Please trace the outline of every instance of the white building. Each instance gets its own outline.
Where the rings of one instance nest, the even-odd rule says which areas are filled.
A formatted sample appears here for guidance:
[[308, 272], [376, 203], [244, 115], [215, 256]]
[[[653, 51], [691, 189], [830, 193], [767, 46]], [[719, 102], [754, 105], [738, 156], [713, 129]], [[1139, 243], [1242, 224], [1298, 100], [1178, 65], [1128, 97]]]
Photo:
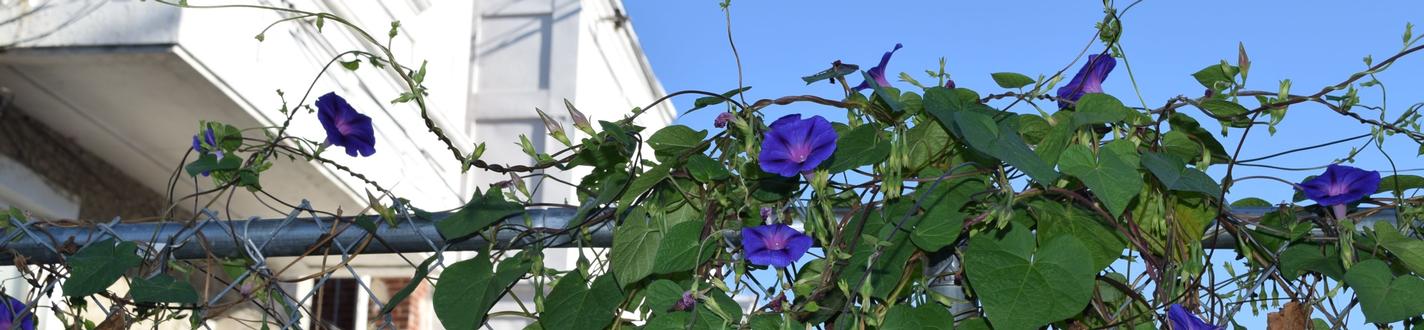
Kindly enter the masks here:
[[[275, 24], [258, 39], [254, 37], [269, 24], [290, 16], [258, 9], [181, 9], [149, 1], [101, 0], [84, 1], [0, 0], [0, 206], [17, 206], [45, 218], [107, 221], [116, 215], [132, 219], [159, 216], [167, 204], [168, 179], [181, 162], [200, 120], [216, 120], [243, 128], [281, 125], [282, 90], [289, 108], [310, 105], [317, 96], [333, 90], [374, 120], [378, 152], [370, 158], [349, 158], [337, 148], [324, 154], [361, 172], [424, 209], [439, 210], [457, 207], [477, 190], [508, 177], [473, 171], [462, 175], [459, 162], [426, 129], [413, 104], [391, 104], [404, 88], [394, 73], [364, 64], [354, 72], [337, 65], [318, 77], [322, 67], [344, 50], [377, 51], [350, 30], [328, 20], [320, 29], [311, 18]], [[617, 0], [408, 0], [388, 1], [227, 1], [332, 13], [372, 32], [383, 42], [393, 20], [401, 23], [390, 46], [401, 63], [414, 68], [427, 61], [430, 115], [465, 154], [479, 141], [488, 144], [485, 161], [526, 165], [529, 161], [516, 144], [521, 133], [548, 151], [562, 146], [547, 136], [534, 108], [542, 108], [569, 124], [562, 102], [567, 98], [593, 119], [613, 120], [664, 95]], [[283, 159], [261, 178], [265, 190], [286, 201], [309, 200], [316, 208], [352, 212], [365, 208], [365, 189], [359, 180], [325, 165]], [[367, 256], [356, 261], [363, 280], [380, 294], [394, 292], [409, 279], [411, 267], [397, 258]], [[429, 286], [423, 287], [396, 313], [402, 329], [440, 329], [429, 307]], [[211, 208], [239, 217], [278, 215], [251, 194], [238, 193]], [[343, 309], [329, 316], [353, 329], [365, 329], [368, 315], [364, 295], [333, 303]], [[289, 132], [319, 141], [325, 135], [315, 117], [300, 109]], [[668, 124], [676, 113], [666, 102], [640, 118], [640, 124], [654, 128]], [[574, 202], [573, 189], [550, 184], [539, 191], [539, 202]], [[212, 186], [209, 181], [177, 183], [174, 196], [183, 196]], [[20, 282], [6, 281], [8, 293], [25, 293]], [[304, 104], [298, 104], [310, 84], [311, 94]], [[571, 262], [551, 254], [549, 263]], [[191, 5], [209, 5], [209, 1], [189, 0]], [[58, 329], [52, 318], [42, 328]], [[311, 290], [310, 282], [292, 290]], [[191, 213], [191, 201], [179, 209]], [[512, 327], [522, 322], [501, 320]]]

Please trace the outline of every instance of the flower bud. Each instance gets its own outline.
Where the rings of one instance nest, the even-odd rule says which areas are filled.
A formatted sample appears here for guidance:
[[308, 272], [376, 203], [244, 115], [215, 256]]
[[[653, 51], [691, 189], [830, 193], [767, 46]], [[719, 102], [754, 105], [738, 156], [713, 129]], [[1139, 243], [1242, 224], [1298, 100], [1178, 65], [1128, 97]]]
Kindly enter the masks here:
[[540, 109], [536, 108], [536, 111], [544, 123], [549, 134], [551, 136], [566, 146], [570, 146], [572, 145], [565, 132], [561, 124], [556, 121]]
[[596, 133], [593, 129], [588, 118], [581, 112], [568, 100], [564, 99], [564, 103], [574, 123], [575, 128], [580, 130], [590, 135], [595, 135]]

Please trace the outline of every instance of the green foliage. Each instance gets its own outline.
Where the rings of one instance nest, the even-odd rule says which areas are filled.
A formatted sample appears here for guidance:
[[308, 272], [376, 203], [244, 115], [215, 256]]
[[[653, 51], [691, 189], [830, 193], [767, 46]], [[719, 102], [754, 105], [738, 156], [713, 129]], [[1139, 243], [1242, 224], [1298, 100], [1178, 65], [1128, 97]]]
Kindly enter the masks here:
[[1192, 74], [1193, 77], [1204, 87], [1214, 90], [1221, 90], [1230, 87], [1234, 84], [1234, 78], [1240, 71], [1239, 67], [1228, 65], [1224, 61], [1220, 64], [1216, 64], [1208, 66]]
[[159, 274], [148, 278], [134, 279], [131, 283], [132, 296], [135, 302], [162, 303], [195, 304], [199, 303], [199, 296], [193, 287], [188, 283], [179, 281], [165, 274]]
[[1094, 284], [1092, 266], [1079, 260], [1082, 256], [1091, 253], [1073, 236], [1062, 236], [1037, 246], [1027, 229], [1012, 226], [998, 234], [982, 234], [971, 238], [969, 247], [964, 257], [964, 266], [971, 286], [979, 294], [988, 320], [997, 329], [1036, 329], [1049, 323], [1069, 318], [1081, 311], [1091, 298]]
[[1096, 158], [1092, 149], [1082, 145], [1072, 145], [1067, 148], [1059, 161], [1060, 168], [1066, 173], [1079, 179], [1095, 193], [1103, 202], [1111, 215], [1119, 216], [1127, 209], [1128, 205], [1141, 189], [1143, 184], [1142, 177], [1138, 173], [1139, 155], [1130, 141], [1119, 140], [1110, 143], [1099, 150]]
[[1060, 176], [1052, 167], [1037, 156], [1022, 139], [1008, 121], [996, 122], [990, 115], [970, 110], [953, 110], [953, 107], [947, 108], [931, 107], [927, 102], [926, 111], [933, 115], [946, 130], [952, 132], [976, 151], [995, 157], [1023, 171], [1035, 180], [1041, 182], [1052, 182]]
[[709, 241], [704, 241], [699, 237], [702, 229], [702, 223], [698, 221], [685, 221], [674, 224], [668, 229], [660, 243], [660, 247], [654, 259], [654, 265], [652, 272], [656, 274], [667, 274], [688, 271], [701, 264], [713, 256], [717, 245]]
[[1111, 225], [1103, 223], [1100, 217], [1080, 207], [1051, 202], [1044, 200], [1037, 200], [1030, 203], [1029, 210], [1037, 223], [1038, 242], [1048, 242], [1060, 237], [1070, 237], [1079, 242], [1089, 251], [1092, 258], [1092, 268], [1095, 272], [1103, 269], [1119, 258], [1127, 246], [1126, 240]]
[[522, 253], [501, 261], [496, 271], [489, 256], [460, 261], [445, 268], [441, 274], [441, 280], [436, 282], [432, 299], [435, 313], [445, 327], [455, 329], [473, 329], [484, 324], [488, 312], [511, 285], [529, 271], [532, 262]]
[[576, 271], [567, 274], [556, 283], [546, 299], [546, 305], [539, 321], [543, 327], [550, 329], [593, 330], [603, 329], [614, 321], [616, 310], [623, 299], [623, 294], [613, 276], [600, 276], [594, 279], [590, 285], [580, 272]]
[[919, 306], [897, 305], [891, 307], [884, 317], [884, 322], [880, 329], [886, 330], [911, 329], [921, 329], [950, 330], [954, 329], [954, 316], [950, 314], [945, 306], [936, 304], [924, 304]]
[[737, 89], [731, 90], [721, 94], [720, 97], [712, 96], [701, 97], [695, 100], [693, 108], [686, 111], [691, 112], [705, 107], [720, 104], [737, 95], [745, 92], [751, 89], [751, 85]]
[[1337, 248], [1306, 244], [1296, 244], [1288, 247], [1279, 257], [1279, 268], [1282, 275], [1291, 280], [1297, 279], [1306, 272], [1315, 272], [1336, 280], [1342, 279], [1345, 273]]
[[997, 85], [1004, 88], [1020, 88], [1034, 83], [1033, 79], [1022, 74], [1010, 72], [998, 72], [990, 74]]
[[397, 308], [401, 302], [408, 298], [426, 279], [429, 275], [429, 271], [432, 264], [442, 258], [438, 254], [428, 258], [418, 266], [416, 268], [408, 283], [394, 294], [387, 301], [380, 311], [383, 314], [389, 313]]
[[1389, 323], [1424, 314], [1424, 301], [1417, 298], [1424, 293], [1424, 280], [1414, 275], [1395, 276], [1385, 262], [1375, 259], [1363, 261], [1351, 268], [1345, 275], [1344, 280], [1357, 293], [1366, 321], [1372, 323]]
[[914, 244], [925, 251], [937, 251], [955, 242], [961, 233], [965, 216], [960, 210], [964, 205], [970, 202], [973, 195], [982, 192], [987, 188], [987, 183], [975, 176], [950, 180], [944, 180], [929, 193], [922, 202], [923, 214], [911, 234], [911, 239]]
[[468, 203], [458, 211], [436, 223], [436, 227], [442, 236], [450, 240], [464, 238], [479, 232], [505, 218], [523, 213], [524, 207], [518, 203], [510, 202], [504, 199], [504, 195], [501, 189], [495, 188], [483, 193], [478, 190]]
[[656, 313], [665, 312], [672, 310], [678, 300], [680, 300], [687, 290], [671, 280], [663, 279], [651, 282], [646, 288], [644, 294], [645, 298], [644, 307]]
[[1379, 188], [1376, 193], [1392, 192], [1398, 195], [1403, 195], [1405, 191], [1422, 188], [1424, 188], [1424, 177], [1413, 175], [1390, 175], [1382, 178]]
[[[884, 70], [899, 81], [883, 85], [864, 71], [869, 91], [841, 87], [744, 103], [749, 86], [723, 92], [683, 91], [671, 96], [696, 97], [689, 112], [709, 107], [735, 114], [735, 125], [709, 131], [676, 124], [653, 130], [636, 125], [650, 109], [635, 108], [621, 118], [593, 122], [565, 99], [575, 132], [538, 110], [561, 150], [543, 150], [524, 135], [517, 147], [531, 158], [526, 164], [494, 164], [483, 158], [485, 143], [459, 147], [431, 114], [425, 80], [442, 68], [395, 59], [391, 43], [366, 43], [373, 48], [340, 53], [322, 70], [388, 69], [401, 89], [380, 97], [419, 111], [387, 112], [401, 122], [424, 122], [465, 174], [482, 179], [512, 177], [509, 185], [478, 187], [469, 202], [434, 225], [450, 248], [477, 235], [530, 242], [463, 262], [432, 256], [416, 267], [412, 282], [391, 296], [380, 314], [389, 314], [429, 277], [436, 276], [433, 306], [444, 327], [477, 329], [511, 285], [528, 283], [533, 287], [518, 315], [534, 319], [528, 329], [804, 329], [918, 329], [1161, 328], [1165, 304], [1231, 306], [1207, 315], [1230, 318], [1240, 310], [1274, 310], [1276, 302], [1356, 299], [1368, 322], [1418, 324], [1424, 304], [1415, 302], [1424, 289], [1424, 243], [1419, 234], [1421, 176], [1389, 173], [1375, 192], [1396, 197], [1346, 205], [1350, 219], [1338, 219], [1331, 207], [1302, 207], [1229, 194], [1278, 165], [1276, 156], [1309, 151], [1317, 163], [1357, 161], [1366, 150], [1320, 156], [1322, 149], [1259, 140], [1257, 124], [1273, 135], [1290, 105], [1328, 106], [1343, 125], [1364, 124], [1371, 133], [1364, 145], [1379, 146], [1402, 139], [1424, 142], [1418, 106], [1401, 111], [1365, 97], [1385, 94], [1380, 72], [1416, 49], [1417, 38], [1405, 32], [1403, 52], [1379, 62], [1366, 56], [1364, 69], [1313, 94], [1292, 95], [1290, 79], [1263, 91], [1247, 81], [1251, 62], [1239, 46], [1235, 62], [1221, 61], [1191, 74], [1206, 91], [1191, 87], [1163, 101], [1143, 95], [1087, 93], [1060, 110], [1055, 90], [1077, 76], [992, 72], [994, 95], [953, 87], [947, 59], [923, 75]], [[317, 163], [365, 182], [371, 211], [349, 220], [359, 233], [379, 233], [376, 215], [387, 220], [412, 209], [403, 192], [380, 186], [388, 177], [363, 175], [339, 157], [322, 157], [326, 145], [294, 125], [316, 125], [298, 110], [312, 105], [281, 105], [281, 126], [242, 129], [217, 122], [200, 122], [199, 133], [213, 130], [216, 142], [202, 140], [179, 174], [210, 176], [218, 197], [238, 187], [261, 193], [261, 175], [281, 158]], [[138, 242], [101, 241], [78, 250], [60, 237], [50, 243], [68, 258], [64, 294], [81, 297], [99, 293], [128, 274], [135, 314], [148, 316], [170, 304], [202, 307], [202, 299], [187, 279], [195, 270], [176, 262], [144, 268]], [[832, 156], [809, 171], [788, 177], [764, 172], [758, 162], [770, 120], [788, 109], [833, 119], [838, 141]], [[739, 234], [743, 227], [784, 222], [812, 239], [816, 247], [783, 270], [751, 265]], [[1129, 58], [1119, 41], [1126, 9], [1109, 7], [1094, 36], [1106, 45], [1084, 51], [1114, 57], [1127, 69]], [[399, 21], [373, 35], [335, 15], [282, 8], [292, 21], [314, 21], [315, 27], [350, 28], [359, 36], [398, 36]], [[574, 210], [566, 228], [538, 228], [540, 221], [502, 223], [531, 207], [562, 208]], [[545, 263], [542, 248], [600, 246], [611, 229], [611, 249], [581, 252], [574, 268]], [[227, 275], [258, 274], [241, 285], [270, 281], [251, 259], [218, 260]], [[861, 67], [837, 63], [802, 80], [842, 84]], [[1231, 241], [1239, 258], [1223, 276], [1205, 251]], [[1396, 222], [1378, 221], [1363, 229], [1354, 225], [1375, 214], [1369, 207], [1392, 208]], [[1124, 68], [1110, 74], [1114, 85], [1145, 82]], [[948, 308], [980, 310], [979, 317], [955, 321]], [[548, 190], [575, 192], [568, 200], [544, 201]], [[936, 273], [954, 257], [963, 258], [958, 271]], [[750, 313], [731, 297], [758, 297]], [[1205, 129], [1194, 117], [1218, 120], [1221, 131]], [[1231, 211], [1250, 207], [1278, 207], [1264, 214]], [[1301, 175], [1276, 178], [1289, 191]], [[1403, 169], [1414, 159], [1386, 154]], [[332, 240], [318, 239], [312, 251], [325, 251]], [[11, 221], [35, 221], [14, 208]], [[964, 286], [964, 296], [953, 296], [949, 283]], [[686, 293], [696, 303], [675, 308]], [[430, 213], [414, 209], [417, 218], [430, 220]], [[785, 241], [761, 242], [777, 250]], [[200, 321], [196, 313], [172, 316]], [[258, 290], [253, 301], [272, 298]]]
[[699, 154], [694, 154], [687, 159], [687, 170], [696, 180], [706, 183], [710, 183], [728, 178], [731, 174], [724, 165], [705, 155]]
[[242, 167], [242, 159], [238, 157], [226, 157], [219, 159], [213, 154], [205, 154], [200, 156], [197, 160], [184, 167], [189, 176], [197, 176], [206, 172], [212, 172], [233, 171]]
[[1402, 262], [1403, 266], [1415, 274], [1420, 275], [1424, 275], [1424, 240], [1407, 237], [1401, 234], [1394, 226], [1385, 221], [1375, 222], [1376, 241], [1383, 247]]
[[614, 239], [610, 260], [614, 275], [622, 286], [626, 287], [642, 279], [651, 273], [663, 238], [662, 228], [652, 228], [646, 221], [639, 219], [630, 219], [617, 228], [614, 234]]
[[1170, 155], [1149, 152], [1142, 154], [1141, 165], [1147, 169], [1165, 186], [1170, 190], [1197, 192], [1213, 196], [1221, 195], [1221, 189], [1211, 177], [1198, 170], [1186, 167], [1186, 163]]
[[67, 263], [72, 269], [70, 278], [62, 284], [62, 288], [66, 296], [73, 297], [82, 297], [102, 292], [114, 283], [130, 269], [139, 266], [143, 260], [137, 253], [137, 244], [127, 241], [119, 242], [111, 239], [94, 242], [68, 258]]
[[[900, 228], [912, 228], [920, 218], [906, 215], [913, 212], [913, 201], [908, 198], [901, 198], [884, 208], [873, 212], [863, 225], [856, 223], [855, 227], [862, 228], [859, 242], [851, 252], [849, 263], [841, 279], [850, 285], [850, 290], [861, 291], [861, 283], [868, 283], [871, 296], [882, 299], [890, 299], [892, 293], [905, 274], [905, 265], [917, 250], [908, 235], [900, 233], [888, 240], [883, 240], [896, 230], [896, 225], [903, 220], [908, 223]], [[883, 249], [877, 254], [877, 248]]]
[[699, 146], [707, 135], [707, 130], [697, 131], [682, 125], [675, 125], [660, 130], [649, 137], [647, 143], [654, 149], [656, 157], [663, 162], [671, 162], [681, 155], [700, 151]]
[[826, 169], [831, 173], [839, 173], [863, 166], [875, 164], [885, 160], [891, 152], [891, 143], [880, 127], [874, 124], [867, 124], [849, 130], [838, 137], [837, 147], [830, 159], [826, 161], [830, 164]]

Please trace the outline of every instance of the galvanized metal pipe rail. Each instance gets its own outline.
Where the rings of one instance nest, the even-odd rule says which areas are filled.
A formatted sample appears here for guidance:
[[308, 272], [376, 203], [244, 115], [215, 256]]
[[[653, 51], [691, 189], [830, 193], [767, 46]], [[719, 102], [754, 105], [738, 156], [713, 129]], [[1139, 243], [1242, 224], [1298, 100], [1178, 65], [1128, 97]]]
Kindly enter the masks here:
[[[349, 222], [336, 223], [332, 218], [297, 217], [298, 211], [287, 218], [251, 220], [203, 221], [190, 226], [175, 222], [103, 224], [83, 227], [66, 227], [35, 225], [15, 226], [4, 232], [0, 250], [8, 252], [0, 255], [0, 264], [13, 264], [15, 255], [23, 256], [28, 264], [59, 263], [64, 259], [59, 252], [63, 246], [86, 246], [93, 242], [114, 238], [123, 241], [138, 242], [143, 249], [167, 250], [167, 257], [175, 259], [197, 259], [209, 257], [239, 257], [249, 253], [257, 253], [264, 257], [297, 256], [305, 254], [320, 240], [334, 233], [333, 244], [355, 246], [368, 236], [366, 230]], [[495, 249], [522, 246], [541, 240], [548, 247], [611, 247], [613, 239], [612, 224], [604, 222], [578, 233], [555, 234], [565, 228], [575, 214], [573, 209], [530, 209], [523, 214], [502, 220], [507, 229], [498, 231], [493, 240]], [[432, 213], [429, 219], [407, 217], [392, 227], [377, 218], [376, 238], [362, 250], [362, 254], [420, 252], [481, 250], [492, 243], [482, 235], [453, 243], [438, 234], [435, 224], [450, 213]], [[1203, 244], [1208, 248], [1232, 248], [1235, 243], [1230, 234], [1214, 235], [1209, 231]], [[1273, 210], [1269, 207], [1233, 208], [1232, 213], [1241, 217], [1257, 217]], [[1360, 221], [1361, 226], [1371, 225], [1375, 221], [1394, 221], [1394, 210], [1382, 210]], [[575, 235], [581, 235], [581, 242], [574, 240]], [[534, 234], [522, 233], [530, 228]]]

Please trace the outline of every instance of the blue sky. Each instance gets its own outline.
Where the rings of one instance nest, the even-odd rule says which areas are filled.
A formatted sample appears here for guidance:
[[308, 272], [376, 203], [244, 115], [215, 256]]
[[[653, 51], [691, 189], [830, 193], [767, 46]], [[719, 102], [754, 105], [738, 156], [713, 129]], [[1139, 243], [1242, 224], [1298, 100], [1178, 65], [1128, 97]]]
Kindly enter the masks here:
[[[1103, 12], [1099, 1], [872, 1], [733, 1], [732, 30], [741, 57], [745, 84], [753, 87], [747, 99], [806, 94], [837, 98], [841, 87], [822, 83], [807, 86], [798, 78], [822, 70], [836, 59], [868, 68], [896, 43], [904, 43], [887, 70], [895, 76], [904, 71], [925, 81], [924, 70], [936, 68], [940, 56], [948, 58], [948, 69], [959, 86], [985, 93], [1001, 92], [988, 74], [1007, 70], [1032, 76], [1049, 75], [1066, 65], [1091, 41]], [[1221, 60], [1235, 61], [1238, 42], [1243, 43], [1253, 62], [1247, 88], [1275, 91], [1280, 79], [1292, 79], [1294, 93], [1312, 93], [1365, 68], [1361, 58], [1371, 54], [1378, 62], [1402, 49], [1401, 34], [1407, 21], [1424, 25], [1424, 2], [1396, 0], [1362, 1], [1158, 1], [1143, 1], [1125, 15], [1122, 43], [1146, 104], [1156, 108], [1175, 95], [1200, 96], [1202, 89], [1189, 74]], [[726, 40], [726, 22], [716, 0], [629, 0], [624, 3], [659, 79], [668, 91], [696, 89], [718, 92], [737, 88], [737, 68]], [[1243, 159], [1366, 133], [1369, 129], [1322, 106], [1293, 106], [1274, 137], [1256, 129], [1247, 139]], [[1378, 76], [1388, 88], [1390, 114], [1397, 114], [1424, 97], [1424, 54], [1414, 54]], [[1273, 165], [1296, 167], [1322, 166], [1344, 155], [1358, 142], [1277, 158]], [[1261, 197], [1273, 202], [1289, 201], [1292, 191], [1282, 184], [1257, 179], [1235, 186], [1228, 198]], [[1400, 170], [1424, 167], [1416, 155], [1418, 146], [1404, 138], [1392, 138], [1384, 146]], [[1132, 106], [1140, 105], [1122, 60], [1105, 84], [1105, 90]], [[843, 118], [842, 111], [813, 105], [794, 105], [769, 109], [768, 118], [790, 113], [822, 114], [833, 120]], [[1235, 176], [1268, 175], [1296, 182], [1319, 171], [1295, 172], [1238, 168]], [[1355, 166], [1386, 171], [1390, 168], [1382, 153], [1371, 147], [1359, 155]], [[716, 108], [678, 118], [680, 124], [710, 129]], [[1217, 137], [1231, 151], [1242, 134], [1234, 128], [1227, 137]], [[1377, 89], [1360, 93], [1364, 104], [1381, 105]], [[676, 100], [678, 109], [689, 109], [695, 96]], [[1219, 130], [1213, 121], [1202, 121], [1211, 132]], [[1211, 171], [1218, 179], [1223, 172], [1219, 165]], [[1095, 43], [1091, 51], [1100, 51], [1102, 46]]]
[[[897, 42], [906, 45], [892, 60], [888, 72], [907, 72], [923, 80], [923, 70], [936, 68], [939, 57], [947, 57], [949, 70], [958, 85], [986, 93], [1003, 91], [991, 81], [989, 73], [1005, 71], [1049, 75], [1068, 64], [1092, 37], [1103, 10], [1097, 1], [1006, 1], [953, 3], [946, 1], [897, 1], [878, 6], [848, 1], [741, 1], [732, 3], [733, 34], [742, 58], [744, 83], [753, 87], [747, 99], [806, 94], [837, 97], [840, 87], [822, 83], [807, 86], [798, 78], [824, 69], [835, 59], [870, 67]], [[1292, 79], [1294, 92], [1314, 92], [1362, 69], [1366, 54], [1381, 60], [1401, 49], [1400, 37], [1406, 22], [1424, 23], [1424, 3], [1403, 1], [1338, 2], [1313, 1], [1144, 1], [1126, 14], [1122, 44], [1147, 105], [1157, 107], [1175, 95], [1200, 96], [1202, 89], [1189, 74], [1223, 59], [1235, 62], [1238, 41], [1244, 44], [1253, 62], [1248, 88], [1275, 91], [1280, 79]], [[699, 89], [718, 92], [737, 88], [736, 66], [726, 41], [726, 24], [716, 1], [668, 1], [634, 0], [625, 3], [656, 73], [667, 90]], [[1261, 130], [1251, 133], [1241, 154], [1245, 158], [1366, 133], [1368, 129], [1319, 106], [1294, 106], [1274, 137]], [[1399, 113], [1410, 104], [1424, 100], [1424, 55], [1406, 59], [1378, 77], [1388, 86], [1391, 113]], [[1273, 202], [1290, 200], [1290, 187], [1268, 181], [1247, 181], [1234, 188], [1229, 198], [1261, 197]], [[1283, 157], [1273, 165], [1320, 166], [1345, 155], [1356, 143]], [[1140, 105], [1124, 65], [1120, 62], [1104, 86], [1128, 105]], [[1385, 146], [1400, 168], [1424, 167], [1415, 157], [1418, 147], [1403, 139], [1393, 139]], [[769, 109], [768, 117], [797, 112], [842, 118], [842, 112], [815, 105], [793, 105]], [[677, 122], [698, 128], [711, 128], [715, 109], [685, 115]], [[1237, 169], [1237, 175], [1271, 175], [1294, 181], [1318, 172], [1290, 172]], [[1356, 166], [1378, 169], [1389, 169], [1379, 151], [1362, 152]], [[1233, 129], [1229, 137], [1218, 137], [1229, 151], [1237, 144], [1241, 131]], [[1376, 91], [1361, 92], [1365, 103], [1379, 104]], [[676, 100], [679, 109], [690, 109], [694, 96]], [[1216, 131], [1214, 123], [1203, 121], [1209, 130]]]

